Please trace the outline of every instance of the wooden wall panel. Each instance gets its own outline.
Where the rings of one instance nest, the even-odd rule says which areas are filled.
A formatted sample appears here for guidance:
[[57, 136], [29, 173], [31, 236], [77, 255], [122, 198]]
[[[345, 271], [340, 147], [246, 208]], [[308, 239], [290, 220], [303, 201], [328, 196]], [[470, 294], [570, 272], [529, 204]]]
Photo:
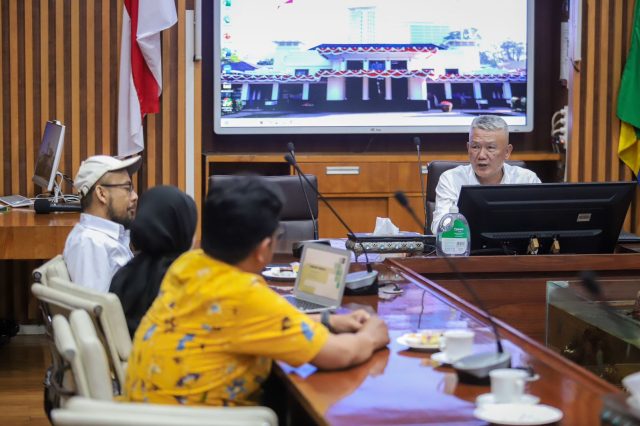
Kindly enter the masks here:
[[[123, 0], [3, 0], [0, 4], [0, 77], [0, 194], [18, 194], [33, 196], [41, 192], [32, 182], [31, 178], [45, 123], [48, 119], [58, 119], [66, 125], [65, 147], [59, 170], [73, 178], [83, 158], [97, 154], [115, 155], [117, 151], [117, 114], [120, 47]], [[178, 23], [162, 34], [163, 70], [163, 90], [160, 113], [145, 118], [145, 136], [146, 148], [143, 154], [143, 166], [136, 178], [138, 191], [160, 184], [173, 184], [185, 190], [185, 132], [187, 124], [185, 115], [186, 43], [185, 9], [194, 9], [192, 0], [176, 0]], [[28, 297], [29, 272], [37, 263], [2, 261], [0, 266], [0, 318], [13, 317], [22, 322], [35, 319], [32, 300]], [[201, 135], [200, 64], [196, 64], [195, 135], [195, 199], [199, 206], [201, 197]], [[74, 190], [65, 183], [62, 188], [67, 194]]]
[[[2, 0], [0, 12], [0, 34], [2, 87], [0, 91], [0, 134], [2, 138], [0, 149], [0, 194], [18, 193], [31, 196], [41, 191], [30, 182], [45, 121], [55, 117], [66, 125], [65, 149], [59, 170], [72, 177], [83, 159], [94, 154], [117, 154], [117, 119], [119, 52], [123, 2], [107, 0], [84, 1], [70, 0]], [[186, 0], [176, 0], [179, 23], [162, 34], [163, 68], [163, 95], [161, 101], [161, 112], [146, 119], [146, 149], [144, 153], [144, 166], [138, 177], [139, 190], [159, 184], [172, 184], [184, 188], [186, 184], [185, 167], [185, 31]], [[196, 145], [200, 145], [200, 134], [196, 133]], [[65, 184], [64, 191], [71, 192], [71, 188]]]
[[[567, 180], [573, 182], [629, 181], [634, 178], [631, 172], [618, 158], [617, 151], [620, 123], [616, 115], [618, 90], [620, 85], [621, 75], [629, 50], [635, 0], [571, 0], [571, 8], [575, 10], [582, 3], [581, 61], [575, 64], [569, 83], [571, 92], [569, 110], [569, 118], [570, 130], [567, 157]], [[635, 232], [640, 231], [640, 198], [636, 195], [625, 224], [625, 228]]]

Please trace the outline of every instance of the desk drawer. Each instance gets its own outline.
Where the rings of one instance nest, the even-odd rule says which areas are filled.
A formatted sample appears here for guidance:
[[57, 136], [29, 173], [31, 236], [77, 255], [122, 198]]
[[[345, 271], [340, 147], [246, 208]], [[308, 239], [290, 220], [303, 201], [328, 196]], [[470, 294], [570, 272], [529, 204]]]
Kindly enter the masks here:
[[327, 194], [362, 193], [381, 193], [389, 191], [389, 164], [363, 163], [302, 163], [301, 168], [306, 173], [313, 174], [317, 176], [319, 188], [322, 193]]

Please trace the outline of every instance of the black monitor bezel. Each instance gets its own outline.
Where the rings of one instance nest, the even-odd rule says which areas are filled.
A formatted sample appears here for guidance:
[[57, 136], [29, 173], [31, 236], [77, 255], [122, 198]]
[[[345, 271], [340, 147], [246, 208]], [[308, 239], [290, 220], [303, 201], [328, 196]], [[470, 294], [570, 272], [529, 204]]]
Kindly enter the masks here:
[[496, 185], [466, 185], [462, 187], [457, 205], [470, 224], [472, 254], [487, 251], [501, 251], [507, 254], [526, 254], [531, 237], [536, 236], [540, 244], [539, 254], [549, 254], [554, 237], [559, 240], [561, 253], [613, 253], [637, 183], [633, 182], [601, 182], [597, 183], [563, 183]]

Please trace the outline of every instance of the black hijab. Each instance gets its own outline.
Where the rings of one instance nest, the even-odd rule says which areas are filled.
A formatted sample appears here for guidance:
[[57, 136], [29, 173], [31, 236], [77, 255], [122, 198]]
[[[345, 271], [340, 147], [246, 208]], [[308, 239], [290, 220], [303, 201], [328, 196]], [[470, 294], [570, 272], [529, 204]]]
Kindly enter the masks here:
[[139, 253], [116, 273], [111, 282], [110, 291], [118, 295], [122, 304], [132, 338], [142, 318], [156, 297], [167, 269], [178, 256], [191, 248], [197, 221], [197, 210], [194, 200], [174, 186], [157, 186], [146, 191], [141, 195], [136, 216], [131, 226], [131, 242]]

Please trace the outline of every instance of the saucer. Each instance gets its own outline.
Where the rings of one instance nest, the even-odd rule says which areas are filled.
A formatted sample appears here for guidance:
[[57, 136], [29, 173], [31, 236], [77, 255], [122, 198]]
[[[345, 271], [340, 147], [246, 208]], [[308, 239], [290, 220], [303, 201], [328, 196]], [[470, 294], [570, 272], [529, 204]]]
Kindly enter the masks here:
[[[407, 333], [398, 337], [396, 341], [400, 344], [416, 350], [434, 350], [439, 349], [441, 330], [423, 330], [419, 333]], [[422, 343], [416, 343], [410, 341], [409, 336], [416, 334], [424, 334], [426, 337], [426, 342]]]
[[640, 414], [640, 402], [633, 396], [629, 396], [626, 400], [627, 405], [630, 407], [631, 411], [635, 413], [636, 414]]
[[522, 426], [542, 425], [556, 422], [562, 419], [563, 415], [562, 411], [554, 407], [546, 405], [535, 405], [520, 403], [507, 403], [505, 404], [485, 404], [480, 406], [474, 410], [474, 416], [479, 419], [491, 423], [502, 425], [524, 425]]
[[262, 271], [262, 275], [266, 278], [271, 280], [282, 281], [294, 281], [297, 275], [293, 270], [287, 269], [282, 270], [279, 268], [268, 268]]
[[441, 352], [437, 352], [431, 355], [431, 359], [436, 361], [444, 365], [449, 365], [453, 364], [454, 360], [449, 359], [446, 354], [447, 353]]
[[[486, 394], [479, 395], [476, 399], [476, 405], [480, 406], [486, 404], [497, 404], [494, 394], [490, 393], [484, 393]], [[532, 405], [537, 404], [540, 400], [540, 398], [536, 396], [528, 394], [523, 394], [517, 403], [522, 404], [527, 404]]]

